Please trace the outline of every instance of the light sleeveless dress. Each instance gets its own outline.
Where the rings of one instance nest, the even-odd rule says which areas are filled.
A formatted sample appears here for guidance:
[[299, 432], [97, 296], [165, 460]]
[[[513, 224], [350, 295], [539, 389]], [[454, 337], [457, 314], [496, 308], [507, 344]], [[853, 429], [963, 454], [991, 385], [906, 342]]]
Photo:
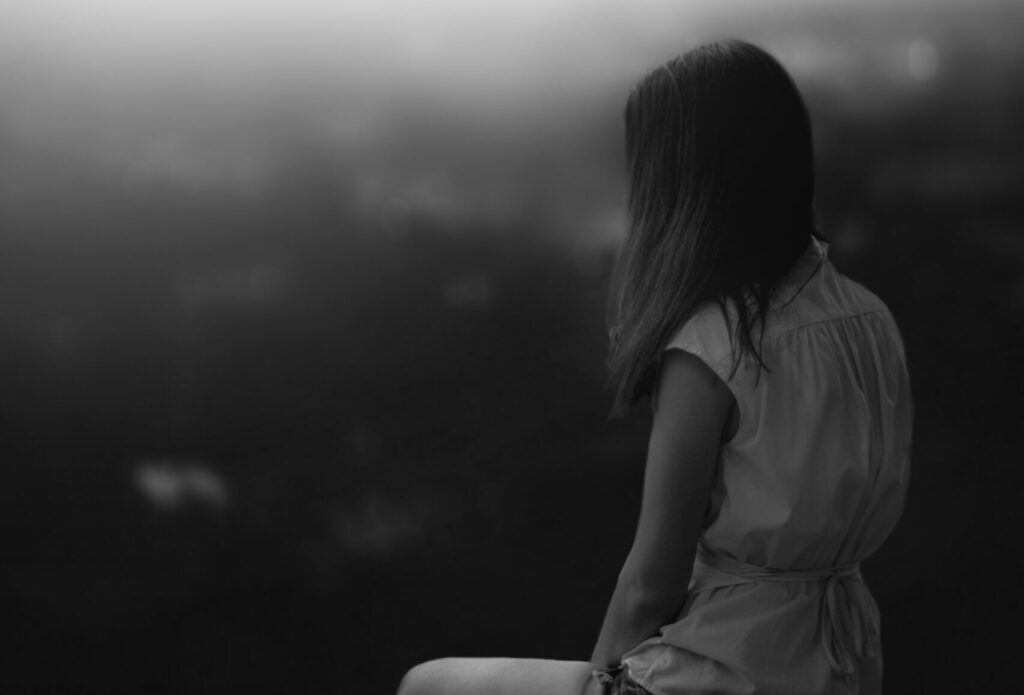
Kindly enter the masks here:
[[739, 430], [722, 449], [686, 600], [676, 620], [622, 657], [631, 677], [656, 695], [880, 693], [882, 662], [879, 611], [857, 565], [876, 551], [893, 529], [902, 512], [908, 482], [913, 408], [902, 340], [892, 316], [879, 297], [837, 271], [828, 258], [828, 243], [814, 238], [781, 284], [764, 336], [762, 356], [771, 371], [755, 375], [754, 361], [745, 359], [730, 380], [732, 345], [725, 317], [717, 305], [707, 304], [679, 329], [666, 349], [679, 348], [698, 355], [730, 386], [739, 408]]

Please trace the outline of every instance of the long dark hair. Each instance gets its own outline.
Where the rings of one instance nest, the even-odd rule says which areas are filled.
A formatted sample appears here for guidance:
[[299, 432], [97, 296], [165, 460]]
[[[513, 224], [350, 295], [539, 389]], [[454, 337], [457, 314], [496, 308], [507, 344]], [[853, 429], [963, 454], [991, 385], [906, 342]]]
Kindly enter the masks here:
[[676, 330], [706, 301], [734, 306], [733, 373], [744, 353], [753, 355], [759, 368], [767, 368], [753, 336], [755, 324], [763, 340], [765, 321], [775, 288], [814, 235], [814, 169], [810, 118], [798, 89], [784, 68], [765, 51], [745, 41], [729, 40], [702, 44], [647, 73], [630, 93], [624, 111], [626, 160], [629, 178], [628, 203], [629, 233], [615, 263], [608, 307], [610, 346], [608, 360], [609, 382], [617, 391], [610, 417], [620, 416], [654, 389], [662, 351]]

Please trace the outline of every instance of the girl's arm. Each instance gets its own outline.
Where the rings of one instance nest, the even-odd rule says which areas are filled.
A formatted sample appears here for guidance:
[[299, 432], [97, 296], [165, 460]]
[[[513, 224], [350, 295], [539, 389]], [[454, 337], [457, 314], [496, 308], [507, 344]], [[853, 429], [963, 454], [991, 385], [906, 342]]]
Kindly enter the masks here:
[[618, 665], [623, 654], [674, 620], [685, 599], [697, 543], [723, 436], [736, 400], [725, 384], [703, 361], [691, 353], [673, 349], [664, 353], [646, 462], [641, 510], [634, 542], [618, 578], [591, 660], [595, 668], [604, 669]]

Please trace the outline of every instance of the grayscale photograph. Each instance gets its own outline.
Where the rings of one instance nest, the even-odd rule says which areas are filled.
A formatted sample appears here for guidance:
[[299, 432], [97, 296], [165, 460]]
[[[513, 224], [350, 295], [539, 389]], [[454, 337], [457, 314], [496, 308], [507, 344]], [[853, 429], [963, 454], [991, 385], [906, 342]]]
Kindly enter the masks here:
[[1024, 470], [1007, 433], [1024, 419], [1024, 11], [1021, 0], [433, 0], [0, 0], [0, 511], [3, 529], [4, 695], [885, 695], [1016, 692], [1016, 628], [1024, 618], [1017, 592]]

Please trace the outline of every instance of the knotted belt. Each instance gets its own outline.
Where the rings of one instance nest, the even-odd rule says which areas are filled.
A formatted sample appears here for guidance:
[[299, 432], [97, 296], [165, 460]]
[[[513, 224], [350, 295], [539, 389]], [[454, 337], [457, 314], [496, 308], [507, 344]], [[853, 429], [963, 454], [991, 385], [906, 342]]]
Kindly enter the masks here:
[[694, 565], [692, 591], [764, 581], [791, 582], [825, 582], [819, 620], [819, 629], [826, 658], [832, 669], [844, 677], [852, 676], [858, 661], [870, 655], [879, 630], [875, 613], [864, 604], [866, 587], [860, 572], [859, 563], [807, 570], [787, 570], [744, 563], [711, 549], [701, 540]]

